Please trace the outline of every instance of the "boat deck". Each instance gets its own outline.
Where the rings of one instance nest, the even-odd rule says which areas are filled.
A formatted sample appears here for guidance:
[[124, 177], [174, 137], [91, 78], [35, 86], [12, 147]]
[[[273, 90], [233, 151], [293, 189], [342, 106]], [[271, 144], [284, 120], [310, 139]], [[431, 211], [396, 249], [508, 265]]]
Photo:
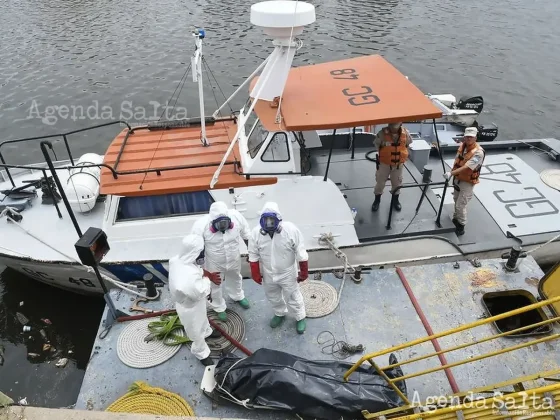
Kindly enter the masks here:
[[[31, 199], [30, 206], [21, 212], [23, 219], [17, 226], [2, 219], [0, 239], [0, 253], [16, 256], [25, 259], [33, 259], [63, 261], [73, 263], [77, 262], [77, 255], [74, 248], [74, 243], [80, 238], [71, 223], [70, 217], [62, 200], [57, 203], [63, 218], [58, 217], [55, 205], [42, 204], [42, 190], [36, 189], [37, 196]], [[91, 211], [86, 213], [73, 212], [83, 233], [91, 226], [101, 227], [103, 221], [104, 207], [103, 203], [98, 203]], [[12, 169], [12, 176], [17, 187], [24, 185], [26, 180], [38, 180], [42, 178], [42, 171]], [[62, 186], [66, 186], [69, 176], [69, 172], [65, 170], [57, 170]], [[2, 178], [0, 175], [0, 190], [10, 190], [12, 186], [8, 179], [2, 182]], [[61, 161], [56, 163], [57, 168], [70, 165], [70, 161]], [[0, 201], [10, 206], [10, 200], [4, 200], [5, 196], [0, 192]], [[30, 240], [33, 244], [33, 254], [29, 256]], [[36, 167], [46, 166], [46, 164], [37, 164]], [[47, 176], [51, 175], [47, 167]]]
[[[287, 320], [278, 330], [271, 330], [267, 323], [273, 314], [261, 287], [249, 280], [244, 281], [244, 289], [253, 306], [248, 310], [232, 307], [244, 319], [246, 332], [243, 344], [251, 350], [266, 348], [284, 351], [310, 359], [333, 360], [332, 356], [322, 353], [323, 345], [318, 344], [317, 337], [323, 330], [331, 331], [338, 340], [344, 340], [351, 344], [363, 344], [369, 353], [427, 336], [426, 332], [401, 282], [394, 269], [376, 269], [363, 272], [363, 280], [359, 284], [346, 280], [338, 308], [331, 314], [321, 318], [308, 319], [308, 326], [304, 335], [297, 335], [294, 320]], [[168, 361], [153, 368], [143, 369], [128, 368], [117, 357], [117, 340], [126, 323], [114, 325], [105, 339], [96, 339], [76, 406], [77, 409], [104, 410], [115, 400], [126, 393], [128, 388], [134, 381], [141, 380], [179, 394], [192, 405], [197, 416], [232, 418], [289, 418], [286, 414], [255, 410], [249, 411], [234, 405], [214, 403], [199, 390], [204, 368], [185, 346]], [[480, 269], [462, 261], [458, 270], [450, 263], [410, 266], [402, 269], [418, 302], [435, 333], [478, 320], [486, 314], [480, 301], [483, 293], [511, 289], [524, 289], [537, 296], [537, 284], [543, 273], [532, 257], [527, 257], [520, 265], [517, 272], [510, 273], [503, 271], [502, 260], [483, 260]], [[451, 369], [461, 391], [547, 370], [560, 368], [559, 342], [551, 341]], [[436, 373], [407, 380], [408, 394], [411, 399], [415, 390], [422, 397], [453, 393], [442, 370]], [[448, 363], [533, 340], [534, 338], [498, 338], [479, 345], [447, 354]], [[472, 330], [439, 339], [442, 348], [473, 342], [498, 332], [492, 325], [484, 325]], [[399, 360], [433, 352], [432, 344], [428, 342], [418, 346], [395, 353]], [[437, 357], [403, 366], [405, 375], [440, 365]], [[111, 291], [116, 307], [126, 311], [132, 302], [130, 296], [116, 291]], [[168, 292], [164, 290], [162, 301], [144, 305], [157, 310], [171, 308]], [[322, 279], [339, 289], [341, 281], [332, 274], [323, 274]], [[351, 362], [358, 360], [361, 355], [357, 354], [345, 360]], [[378, 363], [387, 365], [388, 357], [381, 357]], [[560, 329], [556, 324], [553, 332], [558, 333]]]
[[[391, 229], [387, 229], [391, 197], [389, 180], [386, 185], [378, 212], [371, 212], [371, 206], [374, 198], [375, 174], [375, 163], [366, 159], [365, 154], [373, 149], [371, 136], [362, 135], [356, 139], [355, 158], [352, 160], [346, 135], [337, 136], [327, 176], [336, 183], [344, 193], [350, 206], [357, 209], [356, 228], [360, 242], [420, 235], [436, 235], [447, 239], [460, 247], [462, 252], [468, 254], [507, 249], [519, 242], [506, 236], [507, 231], [520, 238], [525, 246], [542, 243], [557, 235], [560, 230], [560, 192], [544, 184], [540, 178], [540, 171], [553, 168], [560, 169], [560, 160], [554, 160], [536, 148], [515, 148], [525, 142], [508, 141], [483, 144], [487, 152], [480, 182], [475, 189], [475, 194], [468, 207], [468, 223], [465, 235], [458, 238], [451, 220], [454, 209], [452, 188], [447, 189], [439, 227], [435, 224], [443, 190], [443, 185], [429, 188], [417, 215], [416, 209], [422, 194], [421, 187], [403, 188], [400, 194], [401, 212], [392, 211]], [[322, 136], [322, 147], [309, 149], [311, 164], [310, 175], [323, 176], [327, 166], [331, 136]], [[407, 161], [403, 174], [403, 185], [422, 184], [422, 175], [413, 162]], [[433, 155], [428, 159], [428, 167], [432, 169], [431, 183], [443, 182], [443, 171], [440, 158]], [[450, 170], [457, 148], [444, 147], [445, 170]], [[556, 153], [560, 156], [560, 141], [553, 139], [541, 139]], [[559, 246], [556, 253], [560, 253]]]

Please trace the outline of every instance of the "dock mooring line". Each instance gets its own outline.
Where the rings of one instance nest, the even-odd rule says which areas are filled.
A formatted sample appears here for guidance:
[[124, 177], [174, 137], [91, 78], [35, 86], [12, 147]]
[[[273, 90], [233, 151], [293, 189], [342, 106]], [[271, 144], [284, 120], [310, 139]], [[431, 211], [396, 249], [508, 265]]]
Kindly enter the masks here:
[[[396, 272], [400, 279], [408, 295], [410, 300], [414, 307], [429, 337], [430, 336], [435, 335], [417, 300], [405, 276], [400, 267], [396, 267]], [[444, 371], [453, 392], [454, 393], [459, 393], [460, 391], [452, 372], [449, 368], [445, 368]], [[441, 352], [441, 348], [437, 339], [434, 338], [429, 341], [431, 341], [436, 352]], [[440, 353], [438, 357], [442, 366], [444, 366], [448, 364], [444, 354]]]

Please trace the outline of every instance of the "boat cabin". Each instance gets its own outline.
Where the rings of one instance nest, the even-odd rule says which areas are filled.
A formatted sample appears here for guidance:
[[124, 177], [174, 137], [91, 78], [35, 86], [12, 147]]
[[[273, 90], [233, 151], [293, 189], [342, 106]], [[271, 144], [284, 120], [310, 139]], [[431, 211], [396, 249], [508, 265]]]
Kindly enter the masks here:
[[[111, 252], [105, 257], [105, 267], [121, 280], [141, 279], [147, 265], [160, 266], [176, 253], [181, 240], [200, 216], [207, 213], [212, 202], [221, 201], [242, 213], [252, 227], [257, 225], [260, 211], [266, 201], [277, 201], [284, 218], [297, 224], [313, 257], [311, 268], [333, 267], [332, 254], [319, 239], [325, 235], [332, 237], [337, 246], [345, 248], [354, 263], [387, 265], [393, 261], [408, 261], [452, 255], [497, 255], [522, 241], [526, 245], [537, 245], [553, 240], [560, 230], [560, 193], [542, 172], [559, 167], [560, 141], [554, 139], [501, 141], [482, 144], [486, 151], [485, 164], [468, 212], [474, 227], [458, 238], [452, 225], [453, 199], [441, 175], [453, 164], [458, 130], [446, 132], [450, 125], [438, 122], [443, 112], [399, 71], [380, 56], [367, 56], [290, 69], [281, 100], [266, 101], [250, 98], [238, 115], [162, 122], [123, 129], [110, 144], [100, 164], [96, 159], [73, 160], [66, 137], [76, 132], [60, 134], [69, 153], [70, 162], [54, 162], [54, 168], [28, 166], [17, 169], [3, 162], [4, 172], [0, 172], [0, 187], [9, 193], [3, 204], [22, 209], [23, 221], [3, 225], [1, 262], [42, 281], [53, 283], [55, 278], [62, 277], [61, 287], [82, 288], [74, 277], [91, 275], [81, 272], [67, 280], [65, 271], [37, 264], [34, 260], [76, 263], [72, 258], [76, 234], [65, 207], [30, 205], [38, 193], [18, 191], [35, 175], [43, 200], [55, 183], [38, 182], [55, 172], [75, 212], [76, 225], [101, 227], [110, 238]], [[371, 212], [376, 168], [373, 135], [387, 123], [404, 121], [414, 139], [405, 168], [400, 212], [392, 211], [390, 190], [387, 184], [378, 212]], [[556, 242], [533, 254], [543, 263], [560, 252]], [[83, 171], [101, 166], [100, 175]], [[41, 138], [3, 141], [2, 145]], [[415, 246], [402, 246], [405, 241], [414, 240]], [[165, 282], [166, 270], [160, 267], [161, 277]], [[78, 178], [93, 182], [78, 185]], [[30, 242], [34, 253], [29, 257]]]

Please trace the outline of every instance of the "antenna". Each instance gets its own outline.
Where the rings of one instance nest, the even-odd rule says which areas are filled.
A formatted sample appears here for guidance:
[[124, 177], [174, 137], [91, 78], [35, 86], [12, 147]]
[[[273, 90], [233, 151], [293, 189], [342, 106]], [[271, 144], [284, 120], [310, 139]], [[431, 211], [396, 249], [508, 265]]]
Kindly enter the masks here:
[[193, 82], [198, 82], [200, 110], [201, 130], [201, 140], [204, 146], [208, 146], [209, 144], [206, 136], [205, 121], [204, 99], [203, 92], [202, 67], [202, 41], [205, 37], [205, 33], [204, 29], [196, 29], [193, 33], [195, 40], [196, 49], [194, 54], [191, 59], [191, 63], [193, 71]]
[[[219, 179], [219, 176], [228, 157], [232, 151], [249, 116], [259, 100], [271, 101], [282, 95], [296, 50], [297, 42], [293, 41], [293, 37], [302, 34], [304, 26], [315, 22], [315, 7], [303, 1], [278, 0], [257, 3], [251, 6], [251, 24], [262, 27], [265, 34], [273, 38], [274, 50], [265, 61], [266, 64], [250, 95], [253, 100], [246, 114], [239, 119], [237, 131], [232, 140], [220, 164], [216, 170], [210, 183], [210, 188], [214, 188]], [[249, 77], [226, 101], [227, 104], [231, 99], [250, 79]], [[225, 104], [214, 113], [217, 114]], [[263, 62], [259, 67], [263, 66]]]
[[[292, 38], [303, 33], [304, 26], [315, 22], [315, 8], [312, 4], [302, 1], [278, 0], [257, 3], [251, 6], [251, 23], [262, 28], [264, 33], [273, 39], [274, 50], [269, 57], [265, 67], [252, 91], [250, 96], [256, 99], [271, 101], [282, 94], [296, 50], [297, 43]], [[260, 92], [259, 98], [255, 97]], [[264, 85], [262, 91], [260, 85]]]

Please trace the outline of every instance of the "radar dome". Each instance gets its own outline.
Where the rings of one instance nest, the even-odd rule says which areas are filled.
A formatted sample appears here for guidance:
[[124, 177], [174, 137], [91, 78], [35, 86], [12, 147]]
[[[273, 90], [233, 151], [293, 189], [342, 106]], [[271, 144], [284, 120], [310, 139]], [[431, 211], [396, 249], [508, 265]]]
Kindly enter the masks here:
[[251, 6], [251, 23], [262, 28], [265, 34], [272, 38], [275, 49], [271, 54], [265, 67], [251, 93], [251, 97], [269, 101], [281, 95], [289, 73], [297, 45], [293, 38], [303, 33], [304, 26], [316, 22], [315, 8], [312, 4], [302, 1], [278, 0], [257, 3]]
[[263, 28], [264, 32], [272, 37], [289, 38], [291, 33], [293, 36], [300, 35], [303, 31], [303, 27], [315, 22], [315, 7], [311, 4], [302, 1], [282, 0], [276, 1], [268, 1], [257, 3], [251, 6], [251, 23], [255, 25]]

